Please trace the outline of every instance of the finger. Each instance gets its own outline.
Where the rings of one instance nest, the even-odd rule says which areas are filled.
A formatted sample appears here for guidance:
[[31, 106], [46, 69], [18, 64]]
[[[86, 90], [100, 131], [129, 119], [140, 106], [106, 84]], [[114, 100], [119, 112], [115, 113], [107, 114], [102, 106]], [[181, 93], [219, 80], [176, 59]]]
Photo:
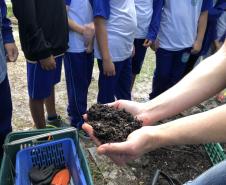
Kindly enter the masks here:
[[147, 46], [146, 45], [148, 41], [146, 38], [143, 44], [143, 46]]
[[12, 53], [9, 53], [8, 55], [8, 59], [10, 62], [14, 62], [15, 60], [15, 59]]
[[192, 54], [195, 54], [196, 52], [195, 48], [194, 50], [193, 48], [191, 51]]
[[44, 70], [47, 70], [46, 66], [41, 64], [41, 68]]
[[85, 122], [82, 126], [82, 129], [87, 133], [97, 146], [100, 146], [101, 144], [101, 143], [94, 135], [94, 131], [92, 126], [86, 123]]
[[114, 109], [119, 109], [119, 107], [120, 101], [118, 99], [117, 101], [111, 103], [105, 104], [108, 106], [116, 108]]
[[103, 155], [118, 155], [127, 154], [128, 151], [129, 153], [128, 143], [126, 142], [123, 142], [119, 143], [110, 143], [102, 145], [99, 148], [98, 146], [97, 152], [98, 154]]
[[88, 116], [89, 115], [85, 114], [84, 113], [83, 118], [86, 122], [88, 120]]
[[116, 71], [114, 70], [113, 72], [113, 76], [115, 76], [116, 75]]
[[150, 47], [150, 46], [152, 42], [148, 40], [145, 40], [144, 44], [142, 45], [145, 47]]
[[142, 121], [142, 126], [150, 126], [151, 122], [151, 120], [150, 120], [148, 115], [144, 114], [139, 114], [141, 115], [137, 115], [136, 118], [141, 121]]
[[116, 109], [123, 109], [123, 106], [121, 106], [122, 104], [120, 103], [124, 100], [117, 100], [117, 101], [110, 103], [107, 104], [108, 106], [113, 107]]

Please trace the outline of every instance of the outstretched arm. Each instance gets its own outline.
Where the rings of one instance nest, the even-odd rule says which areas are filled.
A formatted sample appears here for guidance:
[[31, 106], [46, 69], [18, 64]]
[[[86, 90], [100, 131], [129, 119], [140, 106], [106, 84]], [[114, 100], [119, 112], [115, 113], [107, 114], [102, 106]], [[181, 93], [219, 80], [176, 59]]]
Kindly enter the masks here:
[[226, 105], [220, 107], [207, 112], [194, 115], [173, 121], [162, 125], [156, 126], [151, 126], [143, 127], [130, 134], [126, 142], [119, 143], [115, 143], [100, 145], [97, 150], [99, 154], [106, 155], [110, 157], [115, 163], [119, 165], [125, 165], [128, 161], [133, 160], [141, 156], [146, 153], [154, 150], [161, 147], [167, 146], [187, 144], [202, 144], [212, 142], [226, 142], [226, 113]]
[[156, 98], [151, 101], [146, 103], [142, 112], [146, 115], [147, 120], [145, 120], [145, 124], [147, 125], [155, 123], [157, 121], [170, 117], [179, 113], [191, 107], [200, 103], [205, 100], [214, 95], [226, 87], [226, 41], [223, 46], [217, 53], [210, 57], [205, 60], [201, 63], [183, 79], [177, 84], [173, 87]]

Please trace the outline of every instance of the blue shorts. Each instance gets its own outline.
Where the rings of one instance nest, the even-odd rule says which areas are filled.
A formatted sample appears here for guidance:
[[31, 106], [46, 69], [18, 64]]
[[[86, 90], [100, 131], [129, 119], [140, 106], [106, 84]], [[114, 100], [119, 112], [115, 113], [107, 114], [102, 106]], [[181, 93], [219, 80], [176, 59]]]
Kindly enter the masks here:
[[159, 48], [156, 53], [156, 67], [153, 78], [152, 89], [152, 93], [149, 95], [149, 99], [153, 99], [173, 86], [177, 83], [183, 78], [185, 70], [186, 69], [188, 60], [189, 60], [191, 48], [186, 48], [182, 50], [176, 51], [170, 51], [160, 48]]
[[135, 53], [134, 57], [132, 59], [132, 73], [135, 75], [139, 74], [142, 68], [142, 67], [145, 57], [147, 49], [147, 48], [143, 46], [143, 44], [145, 40], [146, 39], [135, 39], [134, 41]]
[[115, 101], [115, 97], [117, 99], [131, 100], [131, 83], [132, 79], [131, 66], [131, 58], [129, 58], [125, 60], [120, 62], [114, 62], [116, 74], [115, 76], [111, 76], [109, 77], [103, 74], [103, 64], [102, 60], [98, 60], [98, 65], [100, 73], [99, 74], [99, 78], [98, 85], [99, 89], [97, 102], [103, 104], [110, 103]]
[[58, 83], [60, 82], [61, 77], [62, 61], [62, 57], [58, 57], [57, 59], [56, 57], [56, 69], [51, 71], [43, 70], [39, 62], [35, 63], [36, 64], [27, 62], [27, 75], [28, 91], [30, 98], [34, 99], [35, 100], [40, 100], [48, 98], [51, 94], [53, 86]]

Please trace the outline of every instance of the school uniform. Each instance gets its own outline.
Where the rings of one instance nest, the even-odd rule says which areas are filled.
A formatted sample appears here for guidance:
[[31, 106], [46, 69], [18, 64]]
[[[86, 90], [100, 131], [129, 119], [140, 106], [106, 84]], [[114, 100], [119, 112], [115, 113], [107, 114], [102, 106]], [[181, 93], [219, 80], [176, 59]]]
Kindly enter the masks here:
[[207, 26], [205, 34], [203, 41], [202, 47], [201, 51], [197, 54], [193, 55], [191, 55], [188, 62], [187, 61], [187, 65], [184, 76], [185, 75], [188, 74], [194, 67], [196, 63], [202, 55], [205, 58], [209, 56], [210, 55], [212, 55], [215, 49], [212, 47], [215, 40], [217, 40], [221, 42], [223, 42], [225, 38], [226, 26], [226, 11], [225, 13], [226, 8], [226, 4], [225, 0], [217, 0], [219, 1], [215, 1], [214, 5], [208, 12], [208, 19]]
[[12, 131], [11, 121], [12, 117], [12, 103], [11, 96], [10, 87], [7, 74], [6, 58], [5, 55], [4, 44], [9, 43], [14, 43], [14, 41], [12, 33], [12, 29], [10, 25], [10, 20], [6, 18], [7, 10], [6, 5], [4, 0], [0, 0], [0, 18], [1, 22], [0, 27], [1, 30], [0, 35], [0, 158], [3, 153], [2, 146], [4, 142], [6, 135]]
[[99, 90], [97, 102], [102, 103], [107, 103], [115, 101], [115, 98], [122, 99], [131, 100], [131, 93], [130, 93], [132, 73], [131, 64], [131, 58], [133, 47], [133, 43], [135, 36], [137, 22], [136, 19], [136, 13], [134, 1], [128, 0], [108, 0], [110, 1], [102, 0], [91, 0], [92, 4], [94, 17], [100, 16], [106, 20], [106, 27], [108, 35], [108, 46], [110, 53], [111, 59], [115, 66], [116, 71], [116, 75], [112, 77], [108, 77], [103, 74], [102, 56], [98, 47], [97, 41], [95, 41], [94, 46], [95, 56], [98, 60], [98, 64], [100, 72], [98, 86], [99, 84]]
[[[38, 0], [29, 0], [31, 1], [23, 0], [18, 1], [16, 0], [12, 0], [13, 10], [14, 14], [18, 20], [21, 45], [27, 61], [27, 67], [28, 89], [29, 96], [33, 99], [40, 100], [47, 98], [51, 95], [52, 87], [60, 81], [61, 74], [62, 58], [61, 56], [64, 54], [68, 47], [68, 25], [66, 9], [65, 5], [64, 0], [55, 0], [54, 2], [51, 0], [40, 1]], [[47, 71], [42, 69], [40, 64], [40, 60], [44, 59], [52, 55], [56, 58], [56, 70]]]
[[156, 68], [154, 73], [152, 89], [152, 93], [150, 95], [150, 99], [152, 99], [165, 91], [180, 81], [183, 76], [186, 67], [186, 63], [190, 56], [190, 52], [195, 41], [197, 36], [198, 23], [201, 12], [206, 11], [212, 6], [212, 0], [163, 0], [162, 14], [160, 22], [160, 26], [158, 34], [159, 48], [156, 53]]
[[152, 41], [156, 40], [155, 34], [150, 34], [154, 31], [153, 29], [155, 28], [155, 24], [158, 23], [158, 16], [161, 16], [161, 10], [157, 9], [159, 8], [157, 7], [162, 5], [157, 1], [159, 0], [135, 0], [135, 4], [137, 19], [137, 27], [135, 39], [134, 41], [135, 53], [134, 57], [132, 59], [132, 73], [135, 75], [139, 74], [141, 70], [145, 57], [147, 49], [147, 48], [143, 46], [145, 39], [151, 40]]
[[[87, 99], [88, 89], [91, 81], [94, 59], [93, 53], [88, 53], [87, 54], [83, 36], [71, 30], [69, 32], [69, 48], [65, 54], [64, 61], [66, 80], [67, 85], [68, 101], [68, 114], [71, 119], [71, 125], [75, 127], [80, 128], [83, 122], [82, 119], [82, 115], [86, 112], [87, 108]], [[73, 20], [80, 25], [84, 25], [93, 22], [92, 8], [90, 4], [89, 0], [66, 0], [66, 4], [68, 7], [68, 17]]]

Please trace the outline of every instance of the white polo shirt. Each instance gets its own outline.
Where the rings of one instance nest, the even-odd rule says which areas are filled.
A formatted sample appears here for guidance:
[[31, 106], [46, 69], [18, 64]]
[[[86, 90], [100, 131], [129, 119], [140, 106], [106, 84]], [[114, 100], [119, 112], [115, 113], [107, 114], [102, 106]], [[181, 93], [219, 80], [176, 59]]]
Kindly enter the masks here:
[[202, 10], [204, 11], [206, 10], [202, 8], [205, 3], [210, 2], [209, 0], [204, 0], [206, 1], [200, 0], [164, 0], [164, 5], [161, 18], [160, 28], [159, 32], [158, 37], [160, 44], [160, 48], [162, 48], [170, 51], [174, 51], [183, 50], [181, 49], [192, 47], [196, 39], [197, 35], [197, 31], [199, 18]]
[[151, 22], [153, 11], [153, 0], [135, 0], [135, 5], [137, 17], [137, 24], [136, 37], [134, 38], [141, 39], [145, 39], [147, 37], [149, 26]]
[[[93, 21], [93, 17], [92, 8], [90, 3], [89, 0], [69, 0], [68, 3], [66, 3], [68, 6], [68, 17], [80, 25], [84, 25], [92, 22]], [[84, 39], [82, 35], [78, 33], [71, 30], [69, 32], [69, 47], [68, 52], [73, 52], [78, 53], [83, 52], [87, 49], [86, 48], [84, 44]]]
[[[137, 24], [135, 7], [134, 0], [93, 0], [93, 8], [94, 16], [100, 16], [106, 19], [106, 27], [108, 35], [108, 46], [113, 63], [114, 62], [118, 62], [123, 61], [130, 57], [131, 57], [133, 48], [133, 43], [135, 36], [136, 28]], [[102, 57], [96, 40], [94, 45], [95, 53], [95, 57], [99, 59], [102, 59]]]

